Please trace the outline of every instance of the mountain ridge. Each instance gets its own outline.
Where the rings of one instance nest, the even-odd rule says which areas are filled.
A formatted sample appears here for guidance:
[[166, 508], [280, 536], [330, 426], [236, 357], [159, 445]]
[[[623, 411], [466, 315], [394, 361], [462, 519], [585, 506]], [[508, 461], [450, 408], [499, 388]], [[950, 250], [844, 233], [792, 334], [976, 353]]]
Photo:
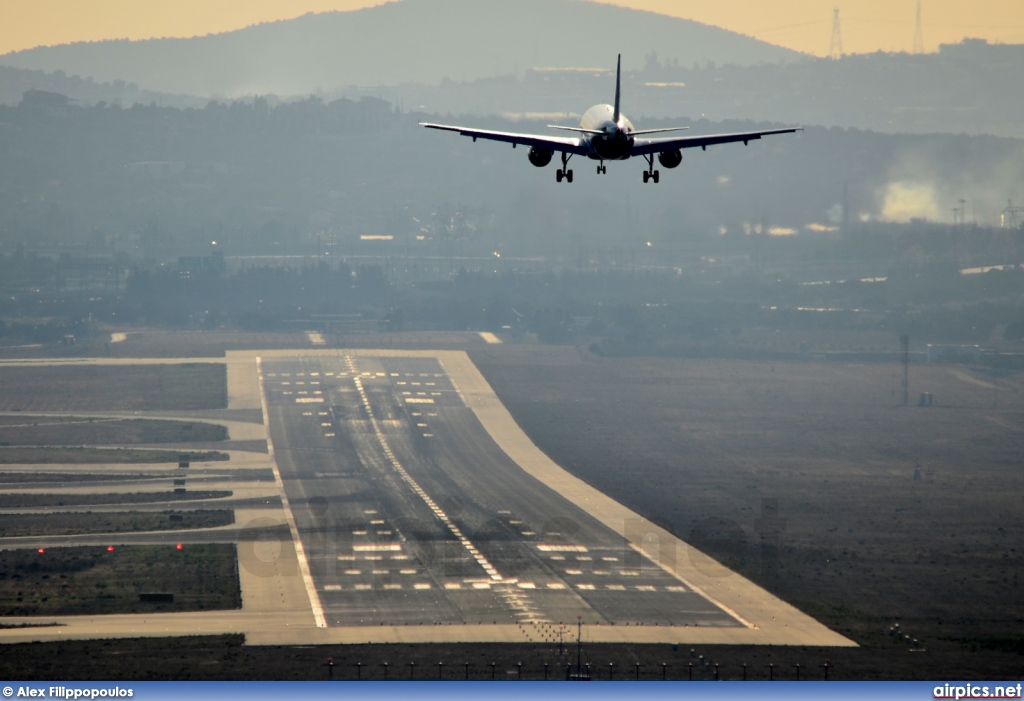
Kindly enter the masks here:
[[344, 12], [308, 13], [297, 18], [253, 25], [239, 30], [199, 37], [86, 42], [34, 48], [0, 56], [0, 64], [21, 68], [74, 73], [101, 81], [125, 80], [151, 91], [221, 97], [255, 94], [301, 95], [346, 86], [395, 85], [405, 83], [437, 84], [444, 80], [467, 81], [500, 75], [518, 74], [535, 65], [612, 67], [616, 53], [624, 54], [624, 68], [639, 68], [651, 52], [682, 65], [714, 63], [744, 65], [788, 62], [804, 55], [709, 25], [648, 12], [580, 0], [518, 0], [515, 4], [494, 0], [402, 0], [374, 7]]

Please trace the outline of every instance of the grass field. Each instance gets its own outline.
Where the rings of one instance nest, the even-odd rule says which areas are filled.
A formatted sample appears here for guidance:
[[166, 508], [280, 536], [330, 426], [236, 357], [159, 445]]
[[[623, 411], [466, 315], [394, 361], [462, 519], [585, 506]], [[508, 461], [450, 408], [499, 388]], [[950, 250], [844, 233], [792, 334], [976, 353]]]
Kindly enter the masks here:
[[77, 417], [43, 417], [27, 415], [16, 417], [10, 416], [0, 417], [0, 445], [18, 446], [41, 445], [51, 446], [68, 445], [128, 445], [220, 441], [228, 439], [227, 429], [223, 426], [209, 423], [142, 419], [97, 419]]
[[0, 493], [0, 508], [27, 508], [98, 505], [103, 504], [138, 504], [171, 501], [190, 501], [221, 498], [231, 496], [233, 492], [222, 490], [196, 490], [184, 492], [159, 492], [113, 493], [105, 494], [97, 493], [49, 494], [25, 493]]
[[[241, 602], [234, 544], [211, 544], [207, 545], [189, 545], [180, 551], [173, 546], [122, 546], [111, 552], [102, 547], [51, 548], [40, 554], [35, 550], [0, 551], [0, 616], [120, 613], [207, 610], [240, 608]], [[138, 600], [142, 593], [169, 593], [174, 595], [173, 602], [148, 603]]]
[[[234, 512], [230, 510], [198, 510], [200, 511], [123, 512], [20, 514], [0, 514], [0, 532], [6, 537], [73, 535], [93, 533], [118, 533], [205, 528], [229, 525], [234, 522]], [[172, 515], [179, 520], [171, 520]]]
[[227, 407], [226, 367], [219, 363], [192, 363], [187, 364], [105, 366], [100, 365], [28, 367], [0, 367], [0, 411], [47, 412], [216, 409]]
[[[115, 471], [66, 473], [50, 472], [35, 472], [27, 471], [31, 466], [25, 466], [25, 471], [8, 471], [0, 470], [0, 484], [49, 483], [84, 483], [110, 481], [125, 481], [129, 480], [146, 481], [164, 480], [182, 478], [184, 473], [178, 470], [157, 470], [144, 473], [132, 473]], [[266, 482], [274, 479], [272, 470], [256, 468], [233, 468], [229, 471], [206, 468], [192, 468], [187, 476], [192, 478], [216, 476], [228, 479], [233, 478], [241, 480]]]
[[[652, 359], [600, 359], [570, 348], [531, 349], [501, 348], [473, 354], [475, 361], [523, 428], [559, 464], [636, 511], [671, 527], [677, 534], [844, 634], [867, 646], [889, 646], [888, 629], [897, 620], [908, 634], [933, 644], [939, 640], [977, 646], [1010, 645], [1021, 638], [1024, 618], [1024, 513], [1019, 506], [1024, 489], [1024, 391], [1020, 376], [994, 378], [961, 366], [914, 366], [910, 374], [911, 392], [932, 391], [937, 405], [929, 409], [901, 406], [901, 369], [895, 365], [872, 365]], [[765, 500], [777, 500], [779, 521], [774, 530], [763, 523]], [[778, 538], [778, 559], [761, 543], [763, 534], [769, 546]]]
[[183, 458], [193, 463], [230, 460], [228, 454], [215, 451], [178, 451], [158, 450], [51, 447], [0, 447], [0, 464], [131, 464], [176, 463]]

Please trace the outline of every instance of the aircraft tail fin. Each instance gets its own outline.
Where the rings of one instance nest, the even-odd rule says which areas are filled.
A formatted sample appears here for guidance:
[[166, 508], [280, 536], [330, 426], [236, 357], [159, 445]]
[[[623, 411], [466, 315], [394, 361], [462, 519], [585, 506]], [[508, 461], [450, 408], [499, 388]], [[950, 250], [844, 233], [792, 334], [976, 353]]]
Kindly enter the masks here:
[[614, 105], [614, 113], [613, 118], [615, 123], [618, 124], [620, 117], [620, 97], [621, 75], [621, 54], [618, 55], [616, 78], [616, 87]]

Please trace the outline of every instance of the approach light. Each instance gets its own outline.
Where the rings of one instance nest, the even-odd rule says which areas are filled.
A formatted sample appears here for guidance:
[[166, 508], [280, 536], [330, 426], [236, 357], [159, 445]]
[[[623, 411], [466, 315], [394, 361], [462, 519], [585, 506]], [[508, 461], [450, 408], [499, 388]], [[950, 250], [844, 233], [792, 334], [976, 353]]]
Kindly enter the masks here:
[[183, 545], [182, 543], [178, 543], [176, 546], [176, 549], [180, 551], [183, 550]]
[[107, 552], [113, 552], [115, 549], [115, 547], [111, 545], [107, 547]]
[[45, 548], [39, 548], [37, 552], [40, 554], [44, 554], [45, 552]]

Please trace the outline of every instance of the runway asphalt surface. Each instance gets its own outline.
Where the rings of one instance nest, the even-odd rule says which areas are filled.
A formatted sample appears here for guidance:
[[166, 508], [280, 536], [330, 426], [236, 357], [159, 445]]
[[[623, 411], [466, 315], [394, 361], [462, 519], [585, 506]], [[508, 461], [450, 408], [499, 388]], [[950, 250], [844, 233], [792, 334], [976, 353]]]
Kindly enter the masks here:
[[493, 442], [436, 358], [308, 357], [263, 359], [262, 376], [276, 460], [309, 565], [312, 582], [327, 626], [484, 623], [493, 624], [583, 622], [590, 624], [742, 627], [742, 622], [688, 587], [627, 544], [625, 539], [522, 470]]

